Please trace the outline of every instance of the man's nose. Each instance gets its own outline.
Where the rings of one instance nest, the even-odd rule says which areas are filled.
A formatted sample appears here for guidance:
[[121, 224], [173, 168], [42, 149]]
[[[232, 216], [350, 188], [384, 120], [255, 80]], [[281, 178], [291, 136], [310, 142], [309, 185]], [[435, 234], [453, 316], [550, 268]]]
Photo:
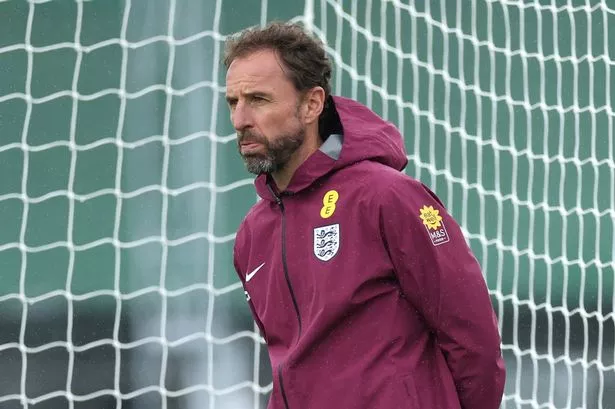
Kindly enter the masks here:
[[252, 117], [250, 113], [249, 109], [246, 105], [239, 101], [236, 105], [232, 114], [232, 121], [234, 128], [238, 131], [242, 131], [251, 126], [252, 124]]

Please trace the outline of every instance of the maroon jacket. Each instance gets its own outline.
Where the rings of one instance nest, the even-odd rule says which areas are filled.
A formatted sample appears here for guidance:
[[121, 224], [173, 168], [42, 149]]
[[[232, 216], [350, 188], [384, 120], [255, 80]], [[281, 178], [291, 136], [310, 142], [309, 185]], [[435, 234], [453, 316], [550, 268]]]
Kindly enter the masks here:
[[297, 169], [286, 191], [280, 193], [264, 174], [254, 182], [261, 199], [250, 211], [238, 230], [235, 244], [234, 263], [254, 317], [267, 343], [274, 378], [268, 409], [497, 409], [501, 402], [505, 376], [497, 323], [482, 273], [459, 228], [436, 196], [425, 186], [401, 172], [407, 163], [402, 137], [396, 128], [362, 105], [349, 99], [336, 97], [330, 128], [337, 131]]

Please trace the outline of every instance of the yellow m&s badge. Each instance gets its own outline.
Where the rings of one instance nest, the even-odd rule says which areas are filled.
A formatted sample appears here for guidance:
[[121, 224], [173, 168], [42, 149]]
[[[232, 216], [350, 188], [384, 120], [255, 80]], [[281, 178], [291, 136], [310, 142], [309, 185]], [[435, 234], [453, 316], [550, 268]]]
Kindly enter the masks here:
[[428, 233], [433, 245], [436, 246], [448, 242], [450, 239], [444, 224], [443, 218], [440, 214], [440, 211], [431, 205], [430, 206], [424, 205], [420, 210], [420, 217]]
[[323, 206], [320, 211], [321, 217], [325, 219], [330, 217], [334, 214], [336, 207], [336, 203], [339, 198], [338, 192], [334, 190], [329, 190], [331, 191], [326, 192], [323, 198]]

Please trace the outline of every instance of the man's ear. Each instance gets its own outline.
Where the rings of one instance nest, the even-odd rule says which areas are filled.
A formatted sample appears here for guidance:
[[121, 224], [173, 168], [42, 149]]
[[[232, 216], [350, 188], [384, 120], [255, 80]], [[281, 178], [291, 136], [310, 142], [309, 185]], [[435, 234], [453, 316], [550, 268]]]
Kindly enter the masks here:
[[303, 98], [303, 119], [305, 124], [317, 123], [320, 115], [324, 109], [325, 99], [325, 92], [323, 88], [319, 86], [317, 86], [305, 91]]

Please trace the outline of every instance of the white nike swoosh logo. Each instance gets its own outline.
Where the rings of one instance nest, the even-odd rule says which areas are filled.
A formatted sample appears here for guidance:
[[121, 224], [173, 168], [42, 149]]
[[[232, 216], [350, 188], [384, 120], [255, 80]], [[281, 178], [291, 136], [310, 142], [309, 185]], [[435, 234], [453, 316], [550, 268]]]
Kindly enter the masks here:
[[250, 273], [246, 275], [246, 282], [249, 282], [254, 276], [265, 264], [266, 263], [263, 263], [256, 268]]

